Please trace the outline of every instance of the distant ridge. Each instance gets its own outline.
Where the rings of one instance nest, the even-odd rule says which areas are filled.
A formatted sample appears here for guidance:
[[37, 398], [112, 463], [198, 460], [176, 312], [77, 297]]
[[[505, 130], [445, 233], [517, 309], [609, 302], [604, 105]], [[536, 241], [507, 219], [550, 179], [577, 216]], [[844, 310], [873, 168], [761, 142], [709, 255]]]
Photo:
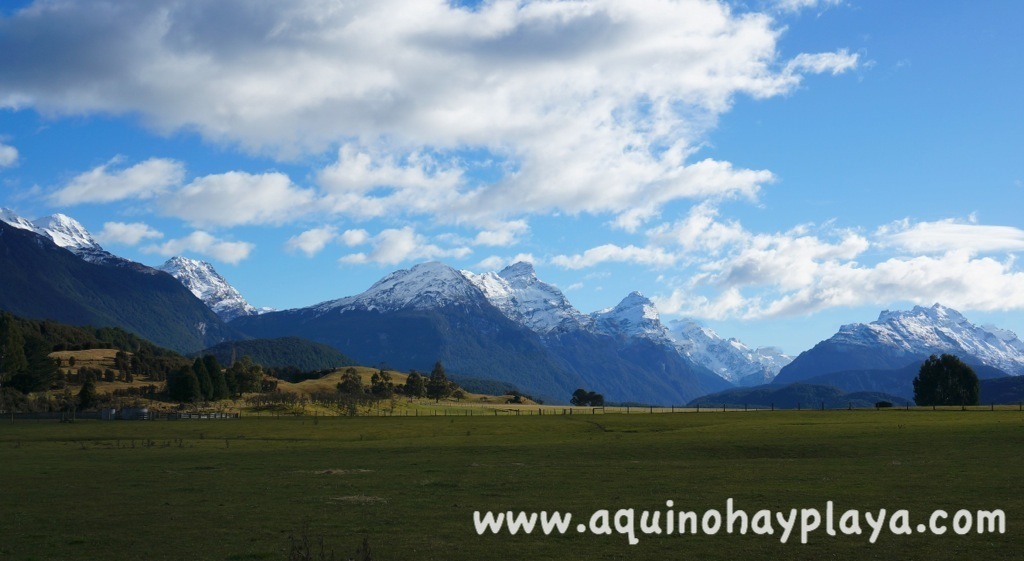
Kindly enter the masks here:
[[316, 371], [354, 365], [357, 364], [350, 358], [328, 345], [294, 337], [283, 337], [272, 339], [258, 339], [226, 341], [197, 353], [201, 355], [213, 354], [222, 365], [229, 365], [247, 355], [256, 363], [268, 368], [294, 367], [302, 371]]

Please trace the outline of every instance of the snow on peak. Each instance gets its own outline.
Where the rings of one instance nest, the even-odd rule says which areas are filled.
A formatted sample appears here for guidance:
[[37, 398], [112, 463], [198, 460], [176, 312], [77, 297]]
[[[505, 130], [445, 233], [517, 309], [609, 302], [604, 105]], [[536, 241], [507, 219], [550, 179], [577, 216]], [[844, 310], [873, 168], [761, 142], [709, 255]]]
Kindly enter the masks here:
[[38, 233], [35, 226], [29, 221], [8, 208], [2, 207], [0, 210], [0, 220], [16, 228], [30, 231]]
[[226, 281], [214, 268], [210, 263], [177, 256], [160, 265], [159, 269], [170, 274], [180, 282], [202, 301], [225, 322], [238, 317], [258, 314], [258, 310], [247, 302], [237, 290]]
[[447, 305], [459, 305], [475, 301], [483, 296], [478, 288], [460, 272], [440, 262], [427, 262], [389, 274], [361, 294], [323, 303], [315, 307], [322, 312], [334, 310], [345, 311], [353, 309], [392, 311], [405, 308], [422, 309], [429, 309]]
[[10, 209], [4, 208], [0, 210], [0, 220], [20, 229], [31, 231], [50, 240], [56, 245], [72, 252], [85, 261], [113, 265], [120, 265], [129, 262], [104, 250], [94, 239], [81, 223], [63, 214], [56, 214], [30, 221], [18, 215]]
[[539, 280], [532, 265], [524, 262], [518, 262], [498, 272], [489, 272], [477, 275], [466, 270], [461, 273], [482, 292], [491, 304], [498, 308], [505, 316], [537, 333], [544, 334], [561, 327], [580, 327], [585, 321], [585, 316], [573, 307], [561, 291], [556, 287]]
[[102, 247], [97, 243], [81, 223], [63, 214], [59, 213], [38, 219], [32, 222], [38, 232], [42, 233], [52, 239], [56, 245], [70, 250], [77, 253], [82, 250], [94, 251], [102, 251]]
[[597, 329], [605, 333], [615, 335], [637, 336], [660, 342], [671, 342], [667, 328], [661, 323], [659, 314], [653, 302], [635, 290], [625, 297], [619, 304], [612, 308], [596, 312], [591, 316]]
[[713, 330], [690, 320], [671, 321], [669, 334], [680, 353], [729, 381], [741, 385], [758, 385], [771, 381], [785, 365], [794, 360], [779, 350], [771, 347], [752, 349], [737, 339], [724, 339]]
[[882, 345], [908, 355], [918, 356], [944, 352], [972, 356], [984, 363], [1012, 374], [1024, 374], [1024, 344], [1013, 332], [996, 328], [976, 326], [954, 309], [937, 304], [931, 307], [917, 306], [908, 311], [883, 311], [877, 321], [867, 324], [851, 324], [842, 326], [839, 331], [831, 340], [840, 344], [863, 346]]

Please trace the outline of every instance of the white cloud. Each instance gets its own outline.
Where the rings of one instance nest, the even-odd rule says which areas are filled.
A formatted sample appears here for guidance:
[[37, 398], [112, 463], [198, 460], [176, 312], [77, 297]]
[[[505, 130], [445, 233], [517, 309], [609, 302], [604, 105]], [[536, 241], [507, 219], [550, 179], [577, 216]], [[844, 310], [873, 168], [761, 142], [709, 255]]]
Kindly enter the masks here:
[[431, 243], [426, 237], [416, 233], [410, 226], [400, 229], [387, 229], [365, 241], [373, 247], [369, 253], [360, 252], [344, 256], [338, 261], [348, 264], [362, 264], [371, 263], [383, 265], [392, 265], [411, 260], [426, 260], [444, 258], [451, 258], [462, 259], [473, 252], [467, 247], [458, 247], [445, 249]]
[[678, 256], [660, 247], [639, 247], [632, 245], [623, 247], [613, 244], [605, 244], [585, 251], [581, 254], [567, 255], [559, 255], [549, 259], [552, 264], [569, 269], [580, 269], [587, 268], [610, 262], [627, 263], [643, 265], [654, 267], [669, 267], [676, 263]]
[[177, 191], [162, 196], [159, 202], [163, 214], [180, 218], [196, 226], [234, 226], [246, 224], [281, 224], [292, 218], [312, 210], [316, 195], [313, 190], [300, 188], [293, 184], [287, 175], [275, 172], [256, 174], [233, 171], [228, 173], [209, 175], [197, 178]]
[[0, 144], [0, 169], [14, 166], [17, 162], [19, 158], [19, 152], [15, 147], [1, 143]]
[[[691, 244], [702, 245], [704, 235], [721, 227], [728, 231], [727, 243], [715, 247], [719, 253], [703, 253], [694, 258], [697, 273], [667, 295], [653, 298], [662, 312], [714, 319], [735, 318], [763, 318], [806, 315], [832, 308], [910, 302], [923, 305], [938, 302], [961, 309], [990, 311], [1024, 309], [1024, 273], [1018, 270], [1012, 257], [999, 260], [989, 257], [977, 257], [979, 253], [1005, 253], [1024, 249], [1024, 231], [1010, 227], [967, 224], [951, 220], [912, 224], [905, 220], [879, 229], [871, 240], [854, 231], [802, 226], [777, 234], [753, 234], [734, 223], [725, 225], [695, 219], [708, 217], [697, 211], [676, 227], [663, 226], [652, 230], [655, 240], [671, 241], [675, 232], [696, 232]], [[909, 255], [881, 257], [875, 264], [858, 262], [870, 253], [879, 256], [887, 247], [913, 253]]]
[[[0, 51], [10, 54], [0, 106], [29, 107], [59, 115], [89, 113], [137, 114], [159, 130], [191, 129], [212, 140], [289, 158], [340, 144], [337, 161], [317, 176], [333, 211], [371, 217], [406, 213], [430, 215], [455, 222], [513, 219], [524, 214], [556, 212], [612, 214], [618, 227], [631, 231], [657, 215], [668, 201], [713, 197], [752, 197], [773, 177], [769, 171], [740, 169], [728, 162], [695, 158], [705, 136], [737, 96], [770, 97], [794, 91], [806, 73], [842, 73], [858, 65], [856, 53], [802, 53], [790, 60], [780, 59], [778, 43], [785, 29], [770, 14], [734, 12], [725, 1], [702, 0], [495, 1], [471, 11], [445, 1], [368, 0], [340, 3], [324, 0], [261, 4], [238, 0], [198, 3], [157, 0], [145, 3], [53, 3], [17, 12], [4, 23], [20, 33], [0, 34]], [[494, 160], [496, 176], [481, 184], [466, 178], [480, 160]], [[199, 208], [171, 209], [197, 225], [224, 224]], [[249, 223], [273, 220], [259, 213], [242, 220]]]
[[127, 168], [112, 169], [123, 160], [118, 156], [107, 163], [74, 177], [69, 183], [49, 196], [50, 200], [57, 205], [75, 205], [85, 203], [105, 203], [134, 198], [150, 198], [180, 184], [185, 178], [185, 168], [182, 163], [174, 160], [158, 158], [151, 158]]
[[520, 237], [529, 231], [529, 227], [525, 220], [516, 220], [495, 225], [490, 229], [485, 230], [478, 232], [473, 241], [474, 245], [495, 246], [507, 247], [518, 243]]
[[167, 257], [189, 253], [193, 253], [208, 257], [231, 264], [236, 264], [248, 258], [255, 246], [247, 242], [238, 242], [222, 240], [204, 231], [195, 231], [183, 238], [173, 239], [158, 245], [153, 245], [143, 248], [144, 252], [157, 254]]
[[829, 72], [834, 76], [856, 68], [859, 63], [859, 55], [851, 54], [845, 49], [836, 52], [811, 54], [803, 53], [797, 56], [786, 65], [787, 72], [798, 73], [808, 73], [817, 74]]
[[367, 231], [363, 229], [351, 229], [345, 231], [341, 236], [342, 242], [349, 247], [353, 247], [366, 244], [371, 240], [371, 237]]
[[119, 244], [123, 245], [134, 246], [147, 239], [160, 239], [165, 235], [144, 223], [106, 222], [100, 232], [94, 236], [101, 244]]
[[534, 255], [527, 253], [520, 253], [511, 258], [496, 256], [489, 256], [471, 267], [472, 270], [485, 271], [499, 271], [510, 265], [520, 262], [530, 263], [534, 265], [538, 265], [542, 263]]
[[332, 226], [326, 226], [305, 231], [298, 235], [290, 238], [285, 245], [286, 249], [290, 251], [300, 251], [304, 253], [309, 257], [312, 257], [324, 249], [328, 243], [337, 238], [337, 229]]
[[837, 6], [842, 4], [844, 0], [776, 0], [776, 3], [781, 10], [785, 11], [794, 12], [806, 9], [821, 7]]
[[1024, 230], [1009, 226], [981, 225], [949, 219], [933, 222], [922, 222], [910, 224], [909, 219], [878, 229], [877, 235], [883, 245], [891, 246], [913, 253], [943, 253], [951, 251], [964, 250], [973, 254], [982, 253], [1022, 251], [1024, 247]]

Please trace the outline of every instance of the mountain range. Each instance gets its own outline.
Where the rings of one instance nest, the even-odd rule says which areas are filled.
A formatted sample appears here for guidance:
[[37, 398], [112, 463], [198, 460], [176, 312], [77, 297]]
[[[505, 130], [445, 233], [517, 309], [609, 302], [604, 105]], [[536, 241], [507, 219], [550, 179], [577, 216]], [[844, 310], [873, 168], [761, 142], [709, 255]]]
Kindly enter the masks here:
[[209, 263], [175, 256], [156, 269], [108, 253], [75, 219], [59, 214], [32, 221], [0, 208], [0, 308], [28, 317], [48, 318], [71, 323], [119, 326], [179, 352], [192, 352], [223, 341], [250, 338], [301, 337], [330, 345], [362, 364], [426, 370], [439, 359], [451, 373], [510, 383], [543, 399], [564, 402], [577, 387], [602, 392], [609, 402], [679, 404], [736, 386], [783, 385], [794, 383], [825, 384], [848, 392], [869, 391], [905, 396], [915, 365], [932, 353], [952, 352], [975, 366], [982, 378], [1024, 374], [1024, 344], [1011, 332], [990, 326], [978, 327], [954, 310], [942, 306], [883, 312], [875, 323], [843, 325], [837, 333], [794, 359], [771, 347], [754, 349], [689, 320], [663, 323], [653, 302], [638, 292], [630, 293], [617, 306], [588, 314], [578, 311], [557, 287], [539, 279], [531, 263], [518, 262], [498, 272], [472, 273], [431, 261], [391, 273], [360, 294], [286, 311], [257, 310]]
[[161, 346], [181, 352], [192, 352], [238, 335], [172, 276], [145, 266], [121, 259], [102, 256], [101, 249], [87, 252], [89, 259], [59, 246], [49, 237], [27, 228], [12, 227], [6, 220], [0, 223], [0, 309], [31, 319], [49, 319], [74, 325], [91, 325], [97, 327], [121, 327]]

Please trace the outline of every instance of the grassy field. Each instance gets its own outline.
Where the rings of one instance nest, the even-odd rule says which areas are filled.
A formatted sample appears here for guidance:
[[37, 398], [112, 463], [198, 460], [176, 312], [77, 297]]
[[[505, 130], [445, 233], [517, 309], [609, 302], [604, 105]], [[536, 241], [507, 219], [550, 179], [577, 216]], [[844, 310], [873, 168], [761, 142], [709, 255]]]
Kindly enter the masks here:
[[[232, 421], [75, 422], [0, 421], [0, 559], [285, 560], [292, 536], [309, 535], [347, 559], [366, 536], [377, 560], [440, 559], [711, 559], [891, 560], [1020, 559], [1024, 553], [1024, 501], [1020, 488], [1024, 457], [1024, 413], [1014, 410], [941, 412], [890, 410], [567, 416], [248, 418]], [[666, 500], [674, 501], [673, 511], [724, 511], [728, 498], [745, 511], [819, 508], [834, 500], [836, 512], [908, 509], [913, 527], [936, 509], [1005, 510], [1006, 534], [893, 535], [887, 530], [869, 544], [870, 527], [861, 519], [866, 535], [829, 537], [820, 529], [803, 546], [796, 535], [783, 545], [778, 536], [738, 535], [638, 535], [639, 544], [630, 546], [625, 535], [578, 534], [574, 527], [599, 509], [667, 511]], [[477, 535], [472, 522], [474, 510], [573, 512], [572, 529], [564, 535]]]

